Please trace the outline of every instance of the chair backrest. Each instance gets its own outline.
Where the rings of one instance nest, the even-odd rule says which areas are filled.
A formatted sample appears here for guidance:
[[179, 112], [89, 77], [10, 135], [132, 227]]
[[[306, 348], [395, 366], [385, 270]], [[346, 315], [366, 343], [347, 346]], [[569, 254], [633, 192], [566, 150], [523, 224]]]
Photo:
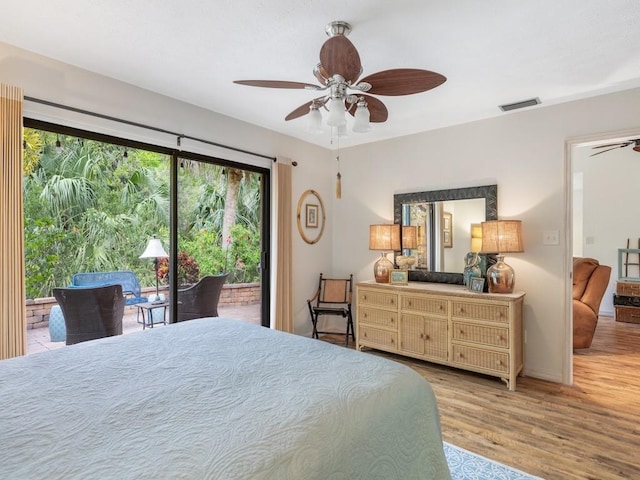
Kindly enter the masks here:
[[321, 272], [319, 279], [319, 285], [317, 293], [317, 301], [316, 305], [319, 306], [322, 304], [344, 304], [351, 305], [352, 300], [353, 282], [353, 277], [352, 273], [348, 278], [324, 278]]
[[229, 274], [224, 274], [204, 277], [194, 285], [185, 289], [178, 290], [178, 311], [177, 320], [178, 322], [205, 317], [218, 317], [218, 305], [223, 286]]
[[122, 286], [123, 294], [132, 294], [131, 298], [126, 299], [126, 304], [129, 305], [146, 302], [147, 298], [141, 296], [141, 285], [136, 275], [133, 271], [125, 270], [120, 271], [90, 272], [75, 273], [72, 278], [72, 286], [77, 287], [94, 287], [115, 284], [119, 284]]
[[611, 271], [611, 267], [599, 264], [598, 260], [591, 258], [587, 258], [575, 257], [573, 261], [573, 299], [578, 300], [588, 305], [597, 313], [603, 296], [606, 291], [610, 277]]
[[116, 284], [104, 286], [81, 288], [54, 288], [53, 293], [63, 313], [66, 329], [66, 344], [69, 345], [89, 340], [122, 334], [122, 320], [124, 312], [125, 301], [121, 285]]

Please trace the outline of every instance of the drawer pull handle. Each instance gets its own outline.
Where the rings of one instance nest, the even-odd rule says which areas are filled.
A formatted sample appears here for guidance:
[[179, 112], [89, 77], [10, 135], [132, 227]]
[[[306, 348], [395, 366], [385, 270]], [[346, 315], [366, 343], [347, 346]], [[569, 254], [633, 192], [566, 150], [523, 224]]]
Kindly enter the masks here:
[[500, 341], [503, 339], [501, 335], [497, 335], [496, 338], [499, 342]]
[[367, 295], [363, 295], [363, 300], [367, 300], [368, 299]]
[[462, 335], [464, 335], [464, 330], [460, 329], [462, 330], [459, 330], [459, 334]]
[[367, 334], [366, 331], [363, 335], [364, 338], [367, 338]]
[[412, 302], [410, 301], [407, 302], [407, 303], [409, 307], [412, 306]]
[[496, 363], [497, 366], [502, 366], [503, 364], [504, 363], [500, 360], [497, 360]]
[[390, 323], [394, 323], [394, 319], [392, 316], [390, 319]]
[[430, 337], [427, 333], [424, 337], [425, 340], [430, 340]]
[[464, 358], [464, 355], [462, 353], [458, 353], [457, 357], [458, 355], [458, 359], [459, 357], [460, 359]]

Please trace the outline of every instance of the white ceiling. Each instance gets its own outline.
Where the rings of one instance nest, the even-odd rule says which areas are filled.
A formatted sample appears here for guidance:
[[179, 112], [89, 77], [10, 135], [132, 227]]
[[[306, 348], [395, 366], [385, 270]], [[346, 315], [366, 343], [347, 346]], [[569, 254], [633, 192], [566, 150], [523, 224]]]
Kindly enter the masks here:
[[359, 51], [365, 75], [392, 68], [423, 68], [447, 76], [445, 84], [430, 91], [403, 97], [379, 97], [390, 111], [387, 123], [374, 124], [371, 132], [340, 138], [340, 146], [355, 145], [500, 115], [498, 105], [539, 97], [543, 106], [640, 86], [640, 10], [637, 0], [482, 0], [279, 0], [1, 0], [0, 41], [276, 131], [332, 149], [330, 130], [320, 135], [305, 133], [306, 117], [285, 122], [285, 115], [319, 94], [311, 91], [257, 88], [232, 84], [237, 79], [287, 80], [317, 84], [312, 72], [326, 37], [324, 26], [334, 20], [348, 21], [354, 29], [348, 37]]

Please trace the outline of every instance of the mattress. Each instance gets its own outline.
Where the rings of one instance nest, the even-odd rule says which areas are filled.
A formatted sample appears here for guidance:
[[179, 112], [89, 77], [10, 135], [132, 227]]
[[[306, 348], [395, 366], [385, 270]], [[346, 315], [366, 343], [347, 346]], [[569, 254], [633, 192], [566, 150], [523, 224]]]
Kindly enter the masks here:
[[204, 318], [120, 336], [80, 343], [52, 351], [0, 361], [0, 479], [169, 479], [380, 480], [447, 479], [449, 473], [443, 449], [438, 412], [432, 387], [409, 367], [373, 355], [225, 318]]

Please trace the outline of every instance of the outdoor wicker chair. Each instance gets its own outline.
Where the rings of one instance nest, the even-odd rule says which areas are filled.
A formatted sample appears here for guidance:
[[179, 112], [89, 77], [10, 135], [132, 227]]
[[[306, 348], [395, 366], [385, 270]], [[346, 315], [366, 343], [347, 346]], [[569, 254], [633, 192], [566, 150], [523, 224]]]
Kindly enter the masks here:
[[177, 320], [178, 322], [205, 317], [217, 317], [219, 313], [217, 309], [223, 286], [229, 274], [222, 274], [213, 276], [205, 276], [199, 282], [192, 286], [178, 291], [178, 311]]
[[66, 346], [85, 341], [122, 334], [122, 324], [125, 302], [121, 284], [83, 288], [54, 288], [53, 293], [63, 313], [66, 329]]

